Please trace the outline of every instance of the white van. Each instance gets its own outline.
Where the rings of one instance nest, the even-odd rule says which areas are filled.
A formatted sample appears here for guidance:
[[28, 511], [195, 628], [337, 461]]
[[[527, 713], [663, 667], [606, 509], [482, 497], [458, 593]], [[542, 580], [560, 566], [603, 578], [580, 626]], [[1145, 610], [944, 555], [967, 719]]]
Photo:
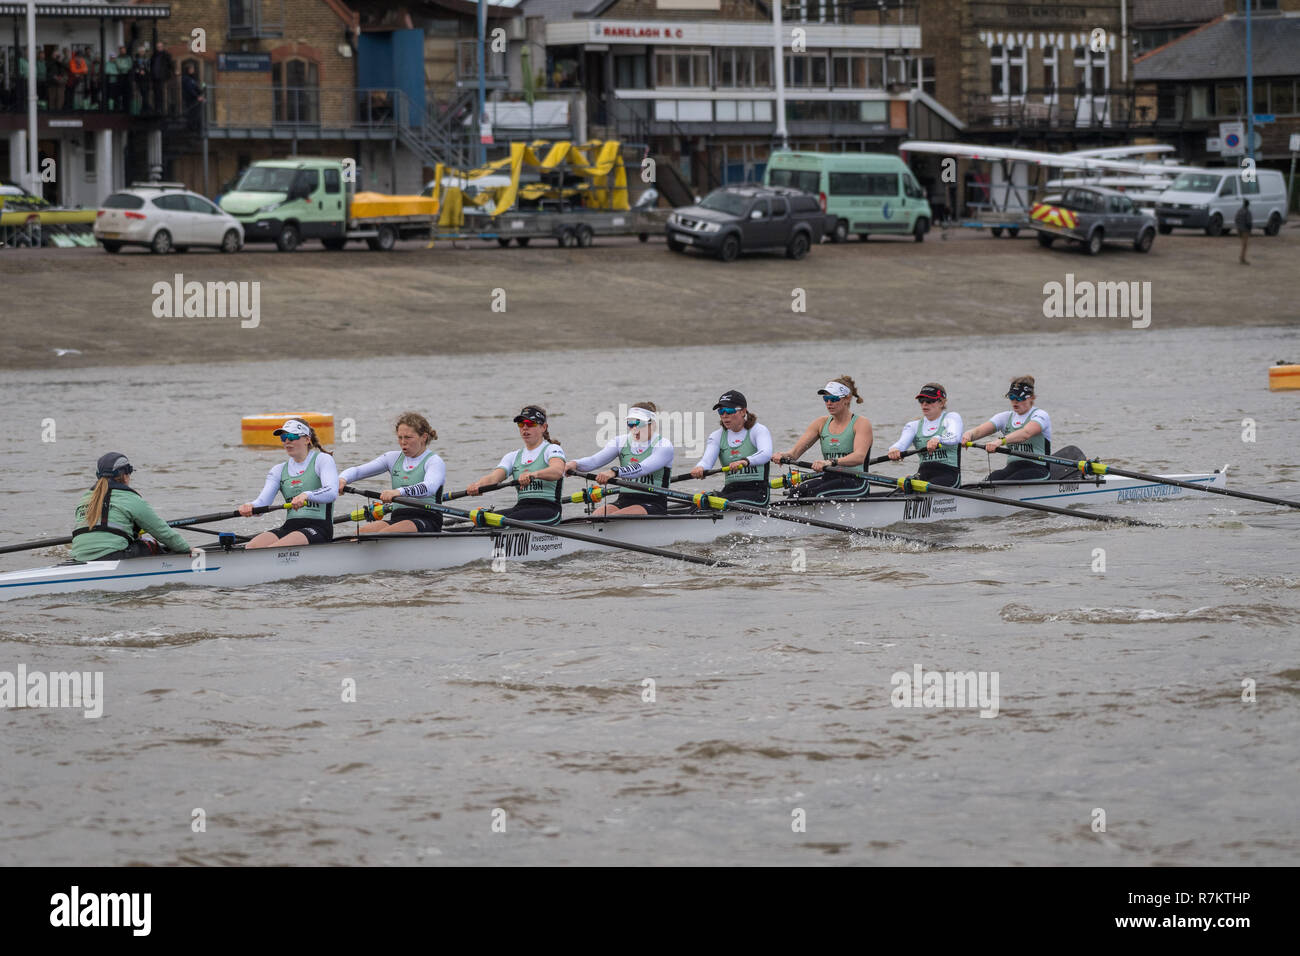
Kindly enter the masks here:
[[1178, 175], [1160, 195], [1155, 208], [1159, 231], [1166, 235], [1176, 228], [1201, 228], [1210, 236], [1218, 236], [1231, 228], [1244, 199], [1249, 200], [1254, 226], [1271, 236], [1276, 235], [1286, 220], [1288, 201], [1284, 179], [1280, 170], [1256, 169], [1254, 181], [1242, 181], [1242, 168], [1236, 166], [1212, 169], [1188, 169], [1178, 171]]

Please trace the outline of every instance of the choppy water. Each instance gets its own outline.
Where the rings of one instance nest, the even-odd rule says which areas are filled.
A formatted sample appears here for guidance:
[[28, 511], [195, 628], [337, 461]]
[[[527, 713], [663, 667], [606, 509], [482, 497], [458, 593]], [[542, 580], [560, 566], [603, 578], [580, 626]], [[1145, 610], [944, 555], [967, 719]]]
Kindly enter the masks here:
[[[556, 563], [275, 584], [247, 590], [169, 589], [130, 595], [65, 596], [0, 604], [0, 669], [104, 671], [103, 718], [57, 709], [0, 711], [0, 862], [11, 864], [212, 863], [882, 863], [1153, 864], [1293, 862], [1300, 845], [1296, 776], [1300, 706], [1300, 572], [1295, 544], [1300, 515], [1238, 500], [1128, 504], [1124, 513], [1161, 520], [1164, 529], [1096, 526], [1038, 515], [921, 529], [953, 549], [939, 554], [813, 538], [718, 545], [744, 568], [722, 572], [624, 554], [581, 554]], [[488, 470], [516, 439], [509, 417], [527, 400], [550, 406], [554, 433], [572, 455], [595, 450], [602, 409], [649, 398], [673, 410], [707, 409], [724, 388], [740, 387], [783, 448], [821, 408], [815, 389], [842, 371], [858, 377], [881, 452], [914, 409], [915, 387], [937, 376], [971, 425], [997, 410], [1009, 373], [1034, 372], [1056, 441], [1145, 468], [1196, 471], [1232, 464], [1230, 484], [1300, 498], [1298, 395], [1266, 391], [1266, 365], [1300, 355], [1294, 329], [1122, 330], [1073, 335], [584, 352], [452, 361], [379, 357], [334, 362], [5, 374], [3, 543], [64, 532], [95, 457], [111, 447], [133, 457], [137, 486], [166, 517], [221, 509], [252, 497], [279, 452], [239, 447], [239, 415], [295, 407], [356, 419], [356, 443], [336, 446], [343, 466], [388, 449], [391, 418], [408, 406], [430, 414], [455, 488]], [[999, 712], [891, 707], [892, 674], [922, 669], [997, 673]], [[5, 570], [61, 559], [53, 552], [0, 557]], [[793, 547], [806, 548], [807, 570], [791, 571]], [[1244, 418], [1256, 421], [1256, 442], [1242, 442]], [[346, 678], [356, 681], [356, 703], [341, 701]], [[57, 441], [42, 442], [43, 420], [54, 419]], [[1255, 703], [1242, 702], [1242, 680], [1255, 681]], [[195, 807], [205, 812], [206, 833], [191, 830]], [[1092, 830], [1096, 807], [1106, 811], [1106, 832]], [[1092, 571], [1097, 547], [1105, 549], [1106, 573]], [[494, 809], [505, 810], [505, 833], [493, 832]]]

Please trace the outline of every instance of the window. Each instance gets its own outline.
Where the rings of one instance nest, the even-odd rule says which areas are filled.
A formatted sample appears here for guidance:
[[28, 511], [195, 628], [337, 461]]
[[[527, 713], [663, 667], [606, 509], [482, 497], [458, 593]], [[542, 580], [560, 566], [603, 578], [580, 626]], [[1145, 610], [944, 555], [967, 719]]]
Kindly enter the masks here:
[[1060, 80], [1059, 75], [1059, 50], [1054, 46], [1045, 46], [1042, 53], [1044, 73], [1044, 83], [1051, 91], [1046, 98], [1048, 102], [1056, 102]]
[[189, 195], [183, 197], [190, 212], [208, 215], [215, 215], [219, 212], [216, 207], [205, 199], [201, 197], [193, 195]]
[[788, 212], [788, 204], [786, 198], [774, 198], [771, 202], [771, 209], [773, 218], [778, 218], [786, 216]]
[[770, 185], [778, 187], [794, 188], [809, 193], [815, 194], [819, 191], [820, 173], [816, 171], [793, 170], [772, 168], [770, 172]]
[[340, 173], [338, 169], [331, 168], [324, 170], [324, 176], [325, 192], [328, 194], [338, 194], [341, 190], [341, 180]]
[[1217, 84], [1214, 89], [1215, 96], [1214, 115], [1233, 117], [1241, 115], [1242, 111], [1242, 90], [1240, 86], [1229, 84]]
[[319, 71], [316, 63], [300, 59], [290, 59], [272, 66], [272, 81], [275, 92], [275, 123], [315, 125], [319, 123]]
[[1211, 103], [1211, 88], [1207, 86], [1195, 86], [1190, 88], [1190, 95], [1189, 116], [1193, 119], [1206, 119], [1214, 115]]
[[925, 195], [919, 185], [911, 175], [905, 175], [903, 178], [903, 185], [904, 191], [907, 197], [917, 199], [924, 199]]
[[102, 204], [102, 208], [111, 209], [139, 209], [144, 205], [144, 201], [141, 197], [128, 193], [115, 193], [107, 197]]
[[1131, 202], [1125, 196], [1111, 196], [1106, 198], [1108, 199], [1109, 212], [1112, 214], [1132, 214], [1134, 210]]
[[1218, 191], [1218, 196], [1229, 198], [1237, 196], [1237, 176], [1228, 176], [1225, 177]]
[[1269, 108], [1268, 96], [1269, 88], [1267, 83], [1258, 81], [1253, 84], [1254, 112], [1257, 114], [1264, 114], [1272, 112]]
[[190, 212], [189, 207], [184, 195], [172, 193], [153, 198], [153, 205], [160, 209], [173, 212]]
[[1075, 47], [1074, 63], [1077, 79], [1077, 88], [1080, 93], [1097, 97], [1104, 96], [1109, 85], [1109, 57], [1106, 49], [1095, 53], [1087, 45]]
[[914, 88], [932, 96], [936, 93], [935, 72], [935, 57], [930, 56], [912, 58], [913, 72], [913, 84]]
[[93, 182], [96, 175], [96, 133], [88, 130], [83, 132], [84, 171], [87, 178]]
[[655, 52], [655, 67], [656, 87], [697, 88], [709, 88], [711, 84], [710, 67], [711, 56], [708, 50], [680, 49], [664, 50]]
[[615, 87], [621, 89], [647, 89], [646, 64], [645, 57], [640, 55], [623, 55], [615, 57]]
[[1270, 87], [1271, 97], [1271, 111], [1275, 114], [1287, 115], [1297, 113], [1294, 82], [1290, 80], [1273, 80]]
[[717, 86], [721, 88], [771, 87], [770, 62], [771, 51], [766, 49], [742, 47], [724, 48], [715, 49], [715, 74]]
[[1258, 176], [1252, 181], [1242, 181], [1240, 184], [1240, 190], [1243, 195], [1257, 195], [1260, 191]]
[[834, 195], [847, 196], [898, 196], [899, 180], [898, 173], [829, 173], [829, 192]]
[[828, 58], [825, 52], [803, 54], [788, 54], [784, 57], [785, 65], [786, 85], [793, 88], [808, 88], [827, 89], [829, 80], [828, 73]]
[[991, 94], [994, 99], [1008, 99], [1024, 96], [1026, 90], [1025, 47], [996, 45], [991, 48]]
[[298, 170], [294, 180], [292, 191], [305, 192], [309, 195], [314, 194], [319, 187], [320, 180], [319, 171], [314, 169]]
[[752, 220], [766, 220], [770, 218], [768, 202], [765, 198], [755, 201], [748, 214], [748, 218]]

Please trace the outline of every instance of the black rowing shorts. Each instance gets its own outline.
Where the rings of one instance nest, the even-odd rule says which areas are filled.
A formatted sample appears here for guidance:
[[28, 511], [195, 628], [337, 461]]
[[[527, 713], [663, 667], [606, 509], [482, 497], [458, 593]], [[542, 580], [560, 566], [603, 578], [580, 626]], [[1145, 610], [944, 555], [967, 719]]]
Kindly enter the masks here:
[[280, 527], [270, 530], [276, 537], [281, 539], [295, 531], [300, 531], [306, 536], [309, 544], [325, 543], [332, 541], [333, 527], [331, 523], [322, 519], [298, 518], [289, 518]]

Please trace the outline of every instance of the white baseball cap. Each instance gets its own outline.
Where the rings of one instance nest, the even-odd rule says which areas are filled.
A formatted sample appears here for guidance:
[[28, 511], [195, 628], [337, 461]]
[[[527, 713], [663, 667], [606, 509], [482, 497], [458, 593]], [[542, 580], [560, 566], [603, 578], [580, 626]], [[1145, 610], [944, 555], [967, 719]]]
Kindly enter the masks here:
[[301, 437], [305, 437], [311, 435], [311, 430], [309, 426], [300, 420], [290, 419], [284, 422], [283, 426], [272, 433], [276, 436], [284, 434], [292, 434]]
[[824, 388], [818, 391], [818, 395], [832, 395], [841, 399], [851, 394], [851, 388], [840, 382], [833, 381], [827, 383]]

